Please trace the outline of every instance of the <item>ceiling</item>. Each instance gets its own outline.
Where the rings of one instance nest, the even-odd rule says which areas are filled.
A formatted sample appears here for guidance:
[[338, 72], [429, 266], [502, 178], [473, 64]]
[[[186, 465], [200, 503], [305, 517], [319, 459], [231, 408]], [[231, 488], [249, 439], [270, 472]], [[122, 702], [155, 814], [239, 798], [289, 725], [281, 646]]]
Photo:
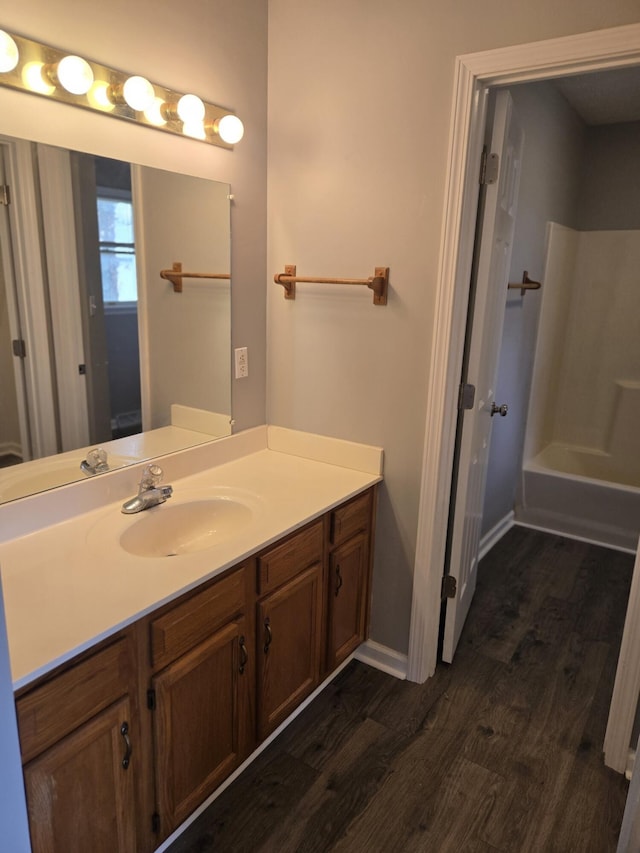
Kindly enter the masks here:
[[559, 79], [555, 84], [587, 125], [599, 125], [635, 121], [640, 121], [640, 66], [573, 76]]

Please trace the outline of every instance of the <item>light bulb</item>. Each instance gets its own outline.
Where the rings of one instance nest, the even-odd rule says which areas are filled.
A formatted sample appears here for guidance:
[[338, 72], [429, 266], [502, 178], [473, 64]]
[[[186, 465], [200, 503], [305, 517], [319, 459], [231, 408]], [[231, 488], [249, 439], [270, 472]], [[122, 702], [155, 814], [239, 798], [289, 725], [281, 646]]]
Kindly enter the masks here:
[[134, 110], [143, 112], [149, 108], [155, 99], [155, 93], [152, 84], [145, 78], [141, 76], [131, 76], [125, 82], [123, 88], [123, 97], [127, 104]]
[[33, 61], [25, 64], [22, 70], [22, 79], [25, 86], [29, 89], [40, 94], [47, 95], [51, 95], [55, 90], [55, 86], [50, 83], [44, 72], [45, 66], [42, 62]]
[[162, 112], [162, 110], [165, 105], [163, 99], [159, 97], [155, 97], [149, 106], [144, 111], [144, 115], [147, 121], [154, 126], [161, 127], [167, 124]]
[[60, 84], [69, 93], [77, 95], [86, 94], [90, 89], [94, 79], [93, 72], [88, 62], [80, 57], [73, 55], [64, 56], [57, 64], [55, 73]]
[[19, 58], [19, 52], [15, 41], [9, 34], [4, 31], [0, 30], [0, 72], [8, 72], [13, 70], [17, 65]]
[[187, 94], [181, 97], [177, 104], [177, 113], [179, 118], [186, 124], [202, 122], [205, 116], [205, 107], [203, 102], [197, 95]]
[[242, 122], [236, 115], [228, 114], [219, 119], [215, 124], [214, 128], [222, 140], [229, 144], [234, 144], [238, 142], [242, 139], [244, 132], [244, 127]]
[[182, 130], [183, 134], [198, 139], [206, 139], [206, 134], [203, 121], [201, 120], [197, 121], [184, 121]]
[[101, 80], [96, 80], [87, 94], [88, 101], [95, 108], [107, 111], [113, 111], [114, 105], [109, 96], [109, 92], [110, 88], [109, 84]]

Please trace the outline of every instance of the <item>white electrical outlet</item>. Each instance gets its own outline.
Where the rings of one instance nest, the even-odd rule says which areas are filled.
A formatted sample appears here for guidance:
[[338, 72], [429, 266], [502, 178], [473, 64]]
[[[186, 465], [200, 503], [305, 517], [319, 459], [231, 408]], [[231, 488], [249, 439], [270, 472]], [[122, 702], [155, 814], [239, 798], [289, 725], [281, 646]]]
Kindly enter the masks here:
[[249, 373], [248, 364], [248, 352], [247, 347], [240, 347], [234, 349], [235, 361], [235, 377], [236, 379], [248, 377]]

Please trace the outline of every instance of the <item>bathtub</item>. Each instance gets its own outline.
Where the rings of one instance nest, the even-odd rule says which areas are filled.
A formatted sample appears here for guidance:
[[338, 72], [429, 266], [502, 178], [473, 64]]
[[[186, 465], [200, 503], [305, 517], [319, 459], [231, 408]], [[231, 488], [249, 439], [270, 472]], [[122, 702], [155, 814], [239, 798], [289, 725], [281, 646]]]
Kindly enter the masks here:
[[[610, 547], [633, 552], [637, 549], [640, 530], [640, 479], [628, 469], [621, 471], [611, 471], [612, 459], [606, 454], [562, 445], [555, 443], [547, 446], [536, 456], [523, 465], [521, 493], [515, 511], [515, 520], [520, 523], [591, 541]], [[612, 482], [611, 476], [626, 482]]]

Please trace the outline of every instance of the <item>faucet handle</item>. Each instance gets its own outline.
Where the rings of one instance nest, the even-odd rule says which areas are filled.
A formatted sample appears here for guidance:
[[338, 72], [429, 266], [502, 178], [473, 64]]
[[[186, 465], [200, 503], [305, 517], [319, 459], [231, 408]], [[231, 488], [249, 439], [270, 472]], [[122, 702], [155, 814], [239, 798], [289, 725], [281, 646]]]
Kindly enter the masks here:
[[92, 475], [105, 472], [109, 470], [107, 451], [101, 447], [97, 447], [87, 452], [86, 459], [81, 462], [80, 467], [83, 472], [88, 475]]
[[96, 468], [106, 465], [107, 461], [107, 452], [101, 447], [97, 447], [87, 452], [87, 460], [89, 464]]
[[141, 491], [154, 488], [161, 482], [164, 474], [163, 469], [158, 464], [152, 463], [143, 468], [142, 477], [140, 483], [140, 489]]

